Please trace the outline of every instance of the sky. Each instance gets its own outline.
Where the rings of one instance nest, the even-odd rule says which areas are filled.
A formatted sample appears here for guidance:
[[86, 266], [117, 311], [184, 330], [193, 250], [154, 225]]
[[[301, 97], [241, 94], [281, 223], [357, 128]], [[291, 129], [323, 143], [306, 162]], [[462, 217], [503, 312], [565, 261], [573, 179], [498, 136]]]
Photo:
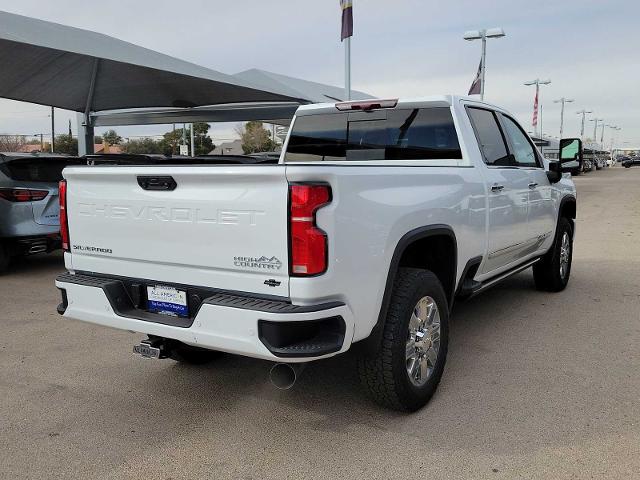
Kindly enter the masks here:
[[[640, 3], [636, 0], [537, 0], [451, 0], [446, 2], [430, 0], [354, 0], [354, 36], [352, 42], [352, 87], [379, 97], [412, 97], [436, 94], [466, 94], [478, 67], [481, 46], [479, 41], [467, 42], [462, 37], [466, 30], [502, 26], [507, 37], [488, 40], [485, 100], [511, 111], [530, 132], [534, 89], [523, 85], [526, 80], [551, 79], [552, 83], [541, 87], [542, 123], [544, 133], [559, 136], [560, 104], [552, 102], [562, 97], [574, 99], [565, 109], [564, 136], [580, 136], [580, 116], [575, 113], [584, 108], [595, 113], [589, 116], [623, 128], [616, 134], [618, 146], [640, 146]], [[340, 37], [339, 0], [241, 0], [188, 0], [165, 2], [154, 0], [91, 2], [84, 0], [0, 0], [0, 9], [102, 33], [226, 73], [256, 68], [339, 86], [344, 85], [344, 55]], [[0, 133], [21, 134], [50, 133], [49, 108], [0, 99]], [[168, 126], [116, 127], [122, 136], [163, 134]], [[69, 118], [76, 133], [75, 113], [56, 110], [56, 131], [67, 132]], [[231, 125], [218, 125], [211, 132], [216, 144], [236, 136]], [[593, 122], [586, 121], [585, 136], [593, 137]], [[605, 130], [605, 144], [610, 144], [612, 129]]]

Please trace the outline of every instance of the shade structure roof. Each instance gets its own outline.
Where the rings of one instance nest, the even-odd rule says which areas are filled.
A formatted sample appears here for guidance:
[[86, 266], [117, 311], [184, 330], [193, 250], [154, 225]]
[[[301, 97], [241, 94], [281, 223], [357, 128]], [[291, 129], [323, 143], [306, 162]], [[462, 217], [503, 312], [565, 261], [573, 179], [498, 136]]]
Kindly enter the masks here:
[[[211, 122], [227, 122], [253, 120], [261, 120], [282, 124], [288, 124], [301, 103], [320, 103], [341, 101], [344, 97], [345, 93], [343, 88], [293, 77], [258, 69], [252, 69], [232, 75], [259, 88], [285, 94], [300, 100], [289, 102], [240, 103], [219, 105], [211, 105], [186, 109], [180, 108], [141, 109], [100, 112], [92, 116], [92, 123], [98, 126], [109, 126], [143, 124], [153, 124], [206, 121]], [[365, 92], [351, 91], [352, 100], [365, 100], [373, 97]]]
[[[306, 80], [259, 69], [251, 69], [233, 75], [235, 77], [267, 90], [279, 91], [296, 97], [305, 99], [309, 103], [329, 103], [345, 100], [345, 92], [344, 88], [334, 86]], [[363, 92], [351, 90], [351, 100], [364, 100], [374, 98], [370, 95]]]
[[98, 33], [0, 11], [0, 97], [57, 107], [78, 112], [154, 107], [188, 107], [249, 102], [285, 102], [308, 103], [307, 99], [298, 96], [294, 91], [283, 86], [257, 86], [239, 76], [232, 76]]

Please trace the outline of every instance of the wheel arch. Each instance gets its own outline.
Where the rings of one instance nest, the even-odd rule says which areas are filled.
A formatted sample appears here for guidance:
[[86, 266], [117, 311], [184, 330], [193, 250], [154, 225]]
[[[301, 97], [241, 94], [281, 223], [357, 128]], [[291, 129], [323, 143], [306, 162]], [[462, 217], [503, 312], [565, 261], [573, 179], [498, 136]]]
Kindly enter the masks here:
[[[404, 267], [424, 268], [430, 270], [436, 275], [443, 285], [450, 310], [454, 299], [457, 280], [457, 239], [452, 227], [444, 224], [436, 224], [417, 228], [406, 233], [397, 243], [388, 269], [384, 292], [378, 318], [369, 336], [361, 342], [368, 348], [374, 349], [381, 341], [394, 283], [399, 268]], [[435, 247], [430, 250], [423, 250], [428, 246]]]
[[567, 218], [575, 229], [575, 221], [577, 213], [577, 204], [575, 196], [571, 195], [566, 195], [561, 199], [558, 210], [558, 215], [556, 227], [557, 232], [557, 225], [561, 218]]

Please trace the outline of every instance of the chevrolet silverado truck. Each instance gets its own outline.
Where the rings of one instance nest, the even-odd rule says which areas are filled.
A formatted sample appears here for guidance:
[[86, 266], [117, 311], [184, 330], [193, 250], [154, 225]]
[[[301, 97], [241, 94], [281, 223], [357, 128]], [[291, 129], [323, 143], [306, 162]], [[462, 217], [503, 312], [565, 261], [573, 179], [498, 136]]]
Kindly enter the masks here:
[[275, 361], [271, 374], [282, 387], [291, 385], [302, 364], [355, 350], [361, 380], [375, 401], [398, 410], [415, 411], [431, 398], [443, 374], [449, 338], [449, 320], [454, 301], [474, 295], [531, 266], [537, 289], [553, 292], [564, 290], [570, 275], [576, 212], [576, 190], [568, 172], [577, 166], [582, 149], [579, 139], [564, 141], [559, 163], [545, 160], [513, 116], [496, 106], [463, 97], [439, 96], [416, 99], [373, 100], [300, 106], [294, 117], [280, 158], [232, 157], [199, 157], [188, 161], [142, 157], [94, 158], [90, 166], [65, 168], [60, 188], [62, 235], [67, 271], [55, 280], [63, 298], [57, 311], [65, 317], [148, 335], [133, 351], [144, 356], [196, 363], [208, 360], [218, 351]]

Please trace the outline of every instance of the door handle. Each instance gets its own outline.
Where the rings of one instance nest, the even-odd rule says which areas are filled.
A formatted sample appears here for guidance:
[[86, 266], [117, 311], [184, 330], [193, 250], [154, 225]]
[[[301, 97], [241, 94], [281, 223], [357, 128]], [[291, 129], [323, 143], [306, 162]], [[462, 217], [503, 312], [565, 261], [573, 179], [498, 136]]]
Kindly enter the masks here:
[[530, 183], [529, 183], [528, 187], [530, 188], [528, 189], [535, 189], [538, 185], [538, 183], [534, 182]]
[[504, 189], [504, 185], [495, 184], [491, 186], [491, 191], [494, 192], [499, 192], [503, 190]]

